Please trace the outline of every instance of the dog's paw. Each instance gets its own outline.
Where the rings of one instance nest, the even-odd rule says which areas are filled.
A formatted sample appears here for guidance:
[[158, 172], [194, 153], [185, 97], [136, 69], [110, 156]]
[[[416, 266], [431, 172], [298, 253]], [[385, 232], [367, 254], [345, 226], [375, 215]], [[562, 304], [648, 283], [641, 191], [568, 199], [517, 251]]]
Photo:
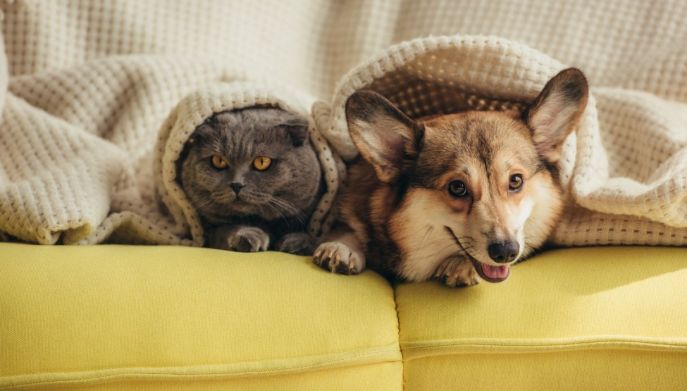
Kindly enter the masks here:
[[357, 274], [363, 271], [365, 263], [365, 259], [363, 254], [357, 251], [352, 250], [345, 244], [338, 242], [326, 242], [319, 245], [315, 251], [313, 257], [313, 262], [323, 268], [341, 274]]
[[226, 242], [229, 250], [243, 252], [252, 252], [265, 251], [268, 249], [270, 240], [269, 235], [261, 229], [256, 227], [241, 227], [227, 234]]
[[472, 264], [468, 259], [462, 258], [448, 258], [435, 270], [434, 278], [440, 281], [445, 285], [449, 287], [471, 286], [479, 283], [478, 275]]
[[296, 232], [284, 235], [277, 243], [274, 248], [278, 251], [285, 252], [293, 254], [306, 255], [312, 254], [314, 239], [308, 234], [304, 232]]

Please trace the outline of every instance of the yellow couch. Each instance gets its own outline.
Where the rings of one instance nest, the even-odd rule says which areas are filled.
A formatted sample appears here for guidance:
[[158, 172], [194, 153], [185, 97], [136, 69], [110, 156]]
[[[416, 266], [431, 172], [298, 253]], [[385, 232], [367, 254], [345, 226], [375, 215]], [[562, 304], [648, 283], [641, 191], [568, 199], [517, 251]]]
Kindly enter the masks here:
[[141, 389], [332, 390], [581, 389], [687, 389], [687, 248], [592, 248], [549, 251], [515, 267], [509, 281], [495, 285], [484, 283], [469, 289], [448, 289], [434, 283], [391, 285], [371, 271], [358, 276], [341, 276], [321, 271], [306, 258], [274, 253], [242, 254], [206, 249], [112, 245], [88, 247], [42, 246], [0, 243], [0, 389], [29, 389], [56, 386], [67, 389]]

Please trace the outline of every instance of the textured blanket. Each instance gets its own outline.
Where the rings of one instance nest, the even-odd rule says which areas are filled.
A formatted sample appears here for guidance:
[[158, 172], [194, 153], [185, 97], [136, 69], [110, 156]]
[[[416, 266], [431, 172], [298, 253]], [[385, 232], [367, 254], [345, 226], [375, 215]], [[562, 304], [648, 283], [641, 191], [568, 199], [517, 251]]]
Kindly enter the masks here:
[[687, 22], [687, 3], [678, 0], [658, 2], [628, 1], [525, 2], [411, 1], [140, 1], [0, 1], [3, 19], [0, 49], [0, 232], [35, 243], [96, 243], [106, 241], [202, 245], [202, 227], [177, 183], [175, 162], [188, 135], [209, 113], [260, 104], [312, 115], [311, 137], [326, 175], [327, 191], [310, 223], [311, 233], [320, 234], [331, 222], [331, 205], [344, 172], [338, 158], [353, 159], [357, 153], [350, 142], [342, 109], [346, 98], [358, 88], [379, 90], [413, 116], [469, 109], [494, 110], [519, 107], [534, 98], [549, 77], [566, 66], [578, 66], [589, 76], [592, 96], [582, 124], [565, 145], [560, 173], [570, 204], [552, 240], [561, 245], [619, 244], [687, 244]]

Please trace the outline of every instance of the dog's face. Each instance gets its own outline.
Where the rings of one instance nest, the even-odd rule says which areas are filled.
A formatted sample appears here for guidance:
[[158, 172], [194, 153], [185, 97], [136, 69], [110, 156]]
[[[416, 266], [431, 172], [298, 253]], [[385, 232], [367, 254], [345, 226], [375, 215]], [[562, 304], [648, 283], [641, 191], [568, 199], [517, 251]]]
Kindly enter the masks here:
[[[559, 212], [561, 204], [560, 192], [544, 160], [540, 156], [530, 134], [530, 129], [514, 115], [494, 112], [468, 112], [440, 117], [424, 122], [424, 134], [422, 147], [409, 174], [409, 196], [400, 215], [428, 214], [427, 210], [431, 208], [432, 219], [429, 225], [434, 231], [442, 231], [454, 242], [458, 251], [468, 256], [482, 278], [491, 282], [503, 281], [509, 276], [509, 266], [541, 244], [550, 231], [550, 226]], [[406, 244], [415, 245], [412, 238], [408, 236]], [[394, 227], [395, 231], [405, 232], [404, 227]], [[415, 226], [428, 226], [418, 220]]]
[[559, 159], [562, 143], [575, 126], [585, 107], [587, 98], [587, 84], [582, 72], [569, 68], [553, 78], [524, 114], [492, 112], [469, 112], [440, 116], [421, 122], [412, 121], [380, 95], [372, 92], [360, 92], [348, 99], [347, 112], [352, 139], [362, 155], [374, 168], [380, 181], [390, 184], [404, 182], [402, 201], [389, 219], [388, 228], [389, 234], [408, 259], [402, 260], [399, 273], [410, 280], [425, 280], [443, 259], [457, 254], [468, 258], [482, 278], [491, 282], [504, 281], [509, 275], [509, 266], [543, 243], [550, 233], [562, 207], [560, 190], [551, 171]]

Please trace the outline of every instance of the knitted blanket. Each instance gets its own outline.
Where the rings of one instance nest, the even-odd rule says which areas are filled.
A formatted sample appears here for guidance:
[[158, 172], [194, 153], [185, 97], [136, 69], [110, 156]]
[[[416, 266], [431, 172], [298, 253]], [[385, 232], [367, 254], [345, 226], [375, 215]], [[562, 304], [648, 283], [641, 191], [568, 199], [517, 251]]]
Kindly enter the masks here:
[[134, 0], [113, 2], [8, 0], [0, 3], [3, 15], [0, 53], [0, 232], [35, 243], [97, 243], [105, 241], [202, 245], [202, 227], [177, 182], [175, 162], [188, 135], [210, 113], [262, 103], [312, 116], [311, 136], [326, 175], [327, 191], [310, 223], [310, 231], [317, 235], [331, 224], [330, 208], [343, 172], [337, 158], [352, 159], [357, 154], [348, 136], [343, 109], [344, 100], [357, 88], [380, 90], [413, 116], [469, 109], [520, 108], [534, 97], [549, 77], [566, 66], [577, 66], [586, 73], [592, 86], [590, 102], [577, 134], [567, 140], [561, 165], [561, 179], [570, 204], [552, 239], [562, 245], [617, 244], [687, 244], [687, 23], [687, 4], [681, 1], [643, 2], [630, 0], [561, 2], [534, 0], [524, 6], [515, 2], [369, 1], [267, 1], [255, 2]]

